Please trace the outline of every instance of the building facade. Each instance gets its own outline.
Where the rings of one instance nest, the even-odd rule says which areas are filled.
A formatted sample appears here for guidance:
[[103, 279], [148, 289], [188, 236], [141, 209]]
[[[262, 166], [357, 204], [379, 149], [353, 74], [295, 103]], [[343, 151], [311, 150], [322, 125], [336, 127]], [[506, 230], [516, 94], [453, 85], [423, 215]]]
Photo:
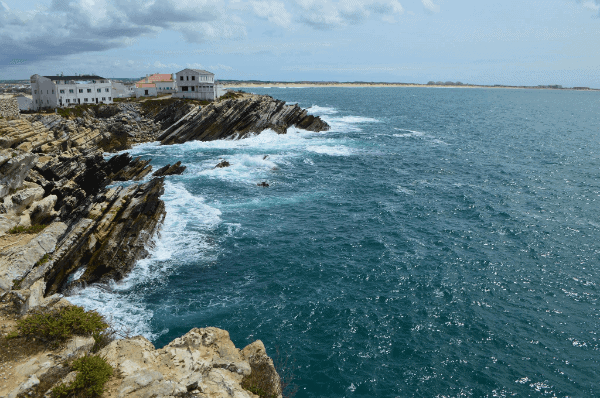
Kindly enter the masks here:
[[173, 97], [184, 98], [189, 98], [201, 100], [214, 100], [216, 97], [216, 93], [214, 81], [214, 74], [205, 70], [193, 69], [185, 69], [176, 73], [176, 79], [177, 87], [176, 91], [173, 95]]
[[153, 84], [158, 94], [165, 93], [174, 93], [176, 89], [176, 84], [174, 80], [172, 74], [163, 74], [155, 73], [157, 74], [148, 75], [136, 83], [136, 88], [149, 87], [148, 84]]
[[36, 74], [30, 77], [32, 96], [32, 109], [37, 110], [44, 108], [53, 108], [79, 104], [97, 104], [102, 103], [109, 104], [113, 102], [112, 85], [110, 80], [97, 76], [41, 76]]

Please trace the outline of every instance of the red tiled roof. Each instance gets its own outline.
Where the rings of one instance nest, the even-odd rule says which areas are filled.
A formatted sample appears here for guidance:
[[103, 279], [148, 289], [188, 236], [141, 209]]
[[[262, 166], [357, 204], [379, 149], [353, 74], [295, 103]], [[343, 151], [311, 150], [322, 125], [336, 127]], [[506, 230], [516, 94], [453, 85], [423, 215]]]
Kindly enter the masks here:
[[[148, 78], [149, 82], [162, 82], [167, 81], [171, 82], [173, 81], [172, 76], [171, 74], [155, 74], [148, 76]], [[144, 83], [146, 82], [146, 78], [144, 78], [137, 82], [138, 83]]]

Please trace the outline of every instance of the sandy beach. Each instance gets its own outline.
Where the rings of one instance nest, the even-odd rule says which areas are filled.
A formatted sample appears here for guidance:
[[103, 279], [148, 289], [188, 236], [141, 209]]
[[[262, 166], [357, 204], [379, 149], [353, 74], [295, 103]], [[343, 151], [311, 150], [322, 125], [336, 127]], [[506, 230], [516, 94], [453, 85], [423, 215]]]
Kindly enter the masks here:
[[597, 89], [557, 88], [526, 86], [499, 86], [477, 85], [436, 85], [420, 84], [398, 83], [361, 83], [313, 82], [300, 83], [294, 82], [259, 83], [255, 82], [222, 82], [223, 86], [230, 89], [241, 88], [268, 88], [275, 87], [300, 88], [323, 87], [341, 87], [356, 88], [379, 87], [400, 87], [404, 88], [409, 87], [440, 88], [457, 88], [480, 89], [534, 89], [557, 90], [595, 91], [599, 91]]

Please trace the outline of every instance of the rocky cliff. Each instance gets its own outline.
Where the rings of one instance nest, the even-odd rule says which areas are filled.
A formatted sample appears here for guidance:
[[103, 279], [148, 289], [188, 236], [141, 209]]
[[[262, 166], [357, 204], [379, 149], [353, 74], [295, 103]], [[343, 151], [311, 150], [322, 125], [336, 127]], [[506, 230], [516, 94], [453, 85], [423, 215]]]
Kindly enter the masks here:
[[[137, 143], [160, 140], [163, 145], [196, 140], [239, 138], [268, 129], [283, 133], [291, 126], [316, 131], [328, 130], [327, 124], [295, 105], [289, 105], [266, 96], [244, 95], [237, 98], [202, 105], [189, 100], [152, 101], [148, 104], [116, 104], [112, 106], [89, 106], [70, 109], [68, 117], [57, 114], [34, 114], [11, 120], [0, 119], [0, 302], [0, 316], [20, 317], [37, 310], [65, 304], [62, 295], [77, 287], [92, 283], [105, 283], [125, 277], [138, 260], [148, 255], [148, 249], [166, 214], [162, 196], [165, 176], [184, 173], [185, 166], [178, 162], [153, 172], [149, 160], [135, 159], [125, 152], [105, 159], [105, 152], [124, 150]], [[103, 352], [122, 376], [112, 383], [109, 396], [171, 396], [250, 397], [255, 396], [241, 387], [241, 381], [259, 363], [279, 386], [278, 376], [260, 341], [240, 351], [235, 348], [224, 331], [210, 328], [194, 330], [160, 350], [155, 350], [151, 343], [141, 337], [115, 341]], [[56, 352], [46, 357], [26, 358], [12, 366], [20, 366], [19, 375], [9, 387], [0, 387], [0, 396], [46, 393], [48, 385], [39, 379], [51, 369], [57, 370], [63, 357], [89, 351], [89, 341], [79, 340], [72, 342], [74, 348], [66, 353]], [[114, 184], [119, 181], [130, 181], [124, 184]]]
[[164, 145], [177, 144], [193, 140], [208, 141], [229, 138], [242, 138], [254, 133], [259, 133], [267, 129], [271, 129], [281, 134], [286, 133], [287, 129], [292, 126], [303, 129], [316, 132], [329, 130], [329, 126], [319, 118], [308, 114], [308, 112], [297, 105], [287, 105], [282, 101], [276, 100], [268, 96], [246, 95], [242, 97], [213, 103], [203, 107], [190, 107], [174, 106], [175, 110], [184, 109], [188, 112], [176, 120], [168, 117], [168, 109], [156, 115], [155, 122], [160, 122], [164, 131], [157, 139]]

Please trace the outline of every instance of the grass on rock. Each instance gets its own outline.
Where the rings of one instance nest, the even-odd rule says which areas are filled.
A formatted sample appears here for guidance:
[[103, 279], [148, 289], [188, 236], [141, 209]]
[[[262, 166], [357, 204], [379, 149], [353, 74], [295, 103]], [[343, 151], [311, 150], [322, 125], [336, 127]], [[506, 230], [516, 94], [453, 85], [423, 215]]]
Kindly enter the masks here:
[[100, 314], [94, 311], [87, 311], [78, 306], [69, 306], [48, 311], [39, 311], [17, 321], [17, 329], [20, 337], [34, 337], [50, 343], [59, 344], [65, 341], [74, 335], [95, 336], [99, 336], [108, 329], [108, 325]]
[[77, 374], [74, 381], [69, 384], [61, 384], [55, 387], [52, 391], [52, 398], [86, 397], [87, 398], [98, 397], [103, 395], [105, 383], [109, 380], [113, 373], [113, 367], [103, 358], [96, 355], [86, 355], [73, 362], [71, 367]]
[[18, 226], [14, 227], [9, 230], [8, 231], [9, 234], [17, 234], [26, 233], [28, 234], [41, 232], [46, 226], [47, 225], [42, 224], [38, 224], [36, 225], [32, 225], [28, 227]]

